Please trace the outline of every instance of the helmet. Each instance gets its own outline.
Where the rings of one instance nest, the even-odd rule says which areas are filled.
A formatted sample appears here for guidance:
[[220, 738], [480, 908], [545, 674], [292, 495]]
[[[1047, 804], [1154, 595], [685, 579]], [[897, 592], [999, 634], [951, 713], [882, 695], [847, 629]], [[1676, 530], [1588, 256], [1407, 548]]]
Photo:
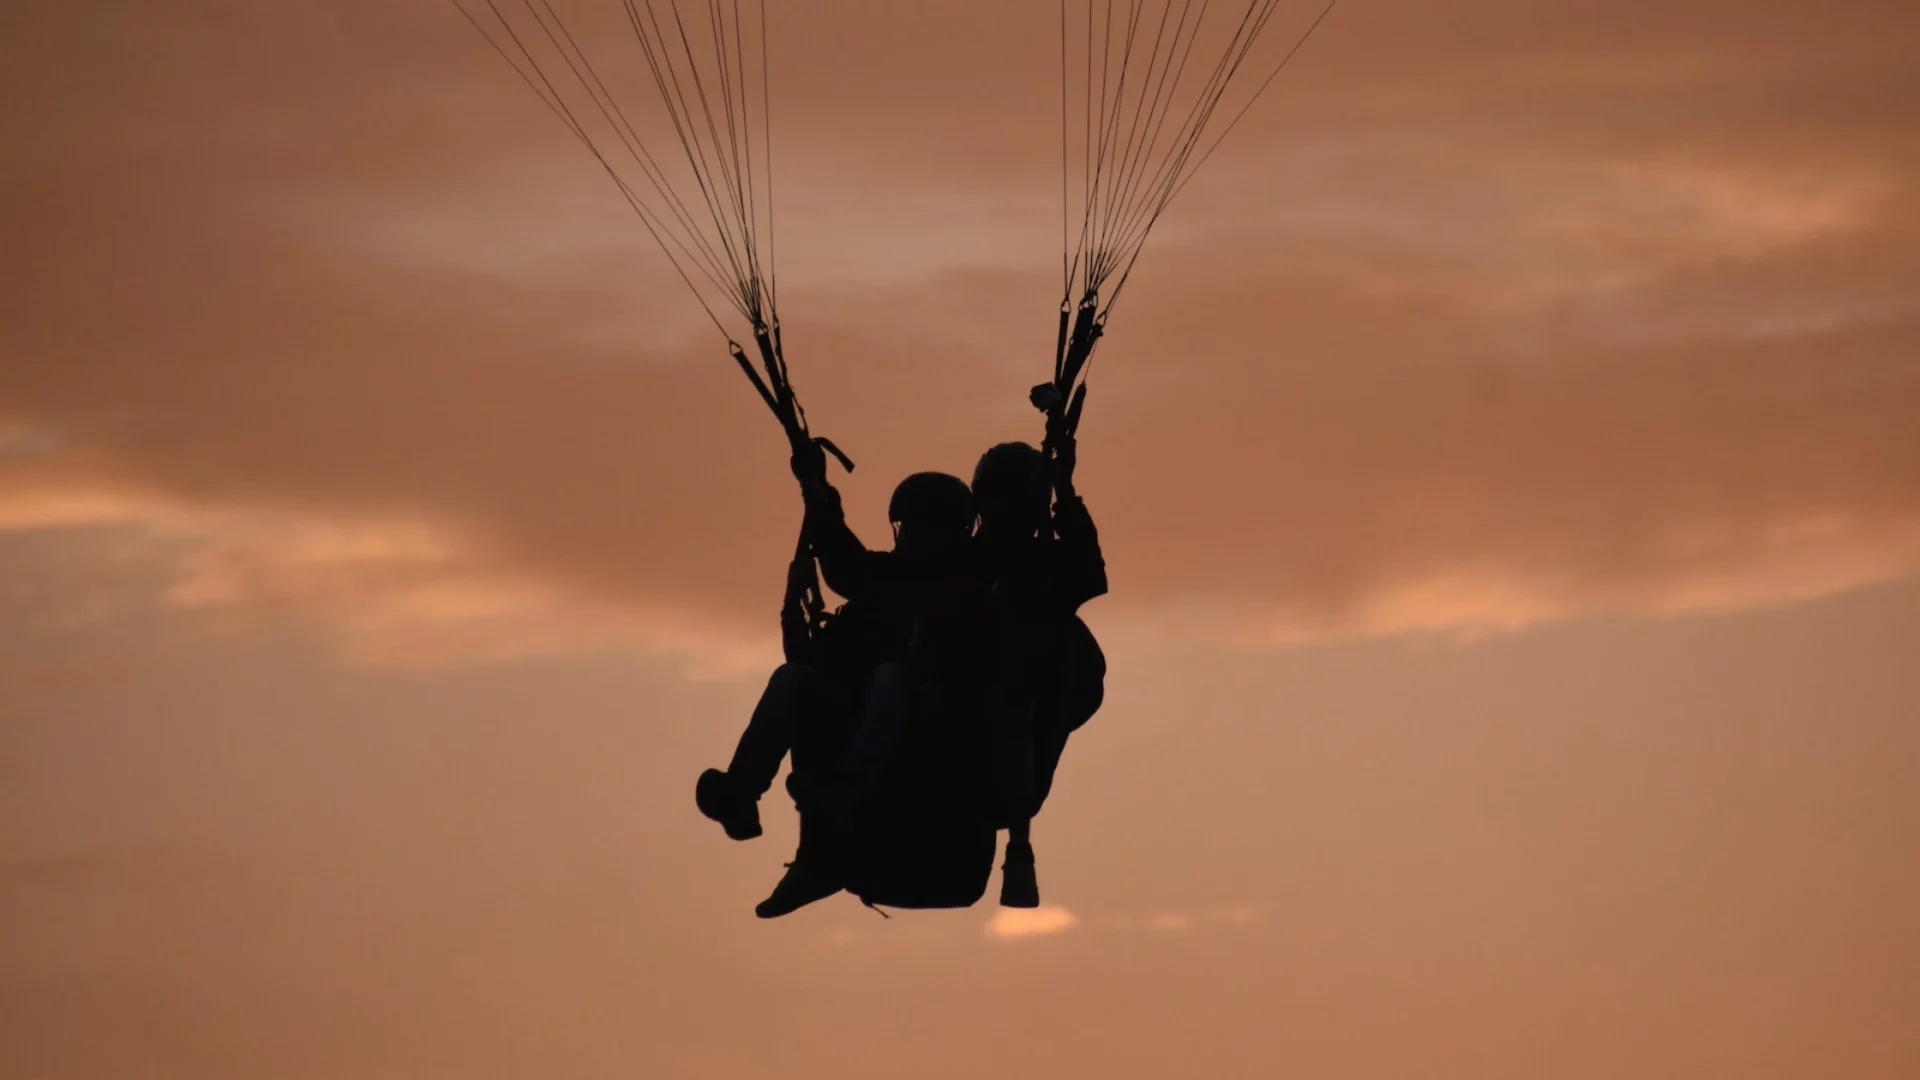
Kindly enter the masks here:
[[1045, 458], [1042, 452], [1023, 442], [1006, 442], [992, 447], [980, 458], [973, 475], [973, 490], [978, 497], [990, 496], [1018, 504], [1046, 498], [1047, 485], [1044, 470]]
[[967, 484], [956, 476], [937, 472], [921, 472], [909, 476], [897, 486], [889, 502], [889, 520], [896, 524], [970, 530], [975, 516], [972, 494]]

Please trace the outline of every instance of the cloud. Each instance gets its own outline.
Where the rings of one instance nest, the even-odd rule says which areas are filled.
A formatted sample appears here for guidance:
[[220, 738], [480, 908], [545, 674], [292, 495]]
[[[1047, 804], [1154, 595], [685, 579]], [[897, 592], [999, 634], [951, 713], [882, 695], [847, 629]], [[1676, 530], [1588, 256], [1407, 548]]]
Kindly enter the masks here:
[[985, 927], [985, 936], [998, 940], [1007, 940], [1064, 933], [1078, 926], [1081, 920], [1067, 908], [1051, 905], [1030, 909], [1000, 908]]
[[[1812, 9], [1737, 21], [1664, 15], [1658, 49], [1626, 18], [1570, 41], [1527, 5], [1486, 2], [1444, 19], [1412, 7], [1346, 12], [1166, 220], [1102, 346], [1084, 438], [1083, 487], [1100, 519], [1116, 586], [1099, 617], [1252, 644], [1425, 631], [1490, 632], [1596, 613], [1667, 614], [1777, 603], [1920, 572], [1920, 371], [1911, 362], [1920, 327], [1906, 282], [1920, 273], [1919, 161], [1896, 139], [1915, 80], [1884, 50], [1908, 15], [1846, 30], [1852, 52], [1801, 48]], [[173, 599], [198, 611], [318, 618], [358, 657], [484, 658], [528, 650], [678, 647], [726, 658], [765, 650], [797, 513], [778, 432], [610, 189], [459, 22], [348, 3], [323, 20], [289, 7], [260, 14], [292, 46], [235, 72], [244, 96], [190, 77], [232, 51], [227, 19], [49, 8], [24, 19], [4, 47], [7, 100], [35, 102], [40, 126], [1, 147], [17, 193], [0, 214], [11, 243], [0, 307], [0, 521], [117, 522], [116, 498], [154, 534], [191, 533]], [[858, 4], [794, 30], [819, 66], [781, 76], [790, 216], [780, 247], [789, 352], [813, 420], [861, 462], [845, 485], [857, 526], [878, 538], [887, 486], [919, 467], [964, 472], [984, 445], [1037, 434], [1021, 391], [1043, 373], [1052, 326], [1052, 131], [998, 106], [1044, 94], [1050, 58], [994, 28], [1020, 5], [927, 6], [912, 17]]]
[[590, 595], [571, 594], [559, 583], [494, 563], [457, 532], [420, 518], [313, 516], [254, 507], [187, 503], [148, 493], [76, 489], [42, 492], [18, 489], [0, 493], [0, 534], [100, 532], [121, 536], [117, 558], [140, 569], [120, 587], [152, 589], [151, 596], [106, 597], [95, 591], [69, 600], [97, 614], [149, 600], [204, 631], [238, 633], [269, 623], [306, 627], [320, 634], [345, 662], [376, 667], [420, 667], [611, 651], [664, 655], [679, 661], [690, 678], [731, 677], [764, 670], [779, 660], [771, 634], [755, 637], [692, 612], [604, 602]]

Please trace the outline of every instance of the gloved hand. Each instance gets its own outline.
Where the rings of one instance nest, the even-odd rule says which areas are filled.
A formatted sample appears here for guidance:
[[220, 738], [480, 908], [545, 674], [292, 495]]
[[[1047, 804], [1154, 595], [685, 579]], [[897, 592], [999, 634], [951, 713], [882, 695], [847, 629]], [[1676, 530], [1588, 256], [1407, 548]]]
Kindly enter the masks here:
[[1063, 497], [1071, 497], [1073, 472], [1077, 461], [1077, 444], [1073, 435], [1061, 434], [1051, 441], [1052, 455], [1048, 458], [1049, 478], [1056, 491]]
[[810, 490], [825, 483], [826, 476], [825, 461], [825, 453], [821, 447], [811, 442], [805, 442], [795, 446], [790, 460], [790, 466], [796, 478], [805, 490]]
[[787, 590], [789, 596], [800, 596], [817, 585], [817, 572], [813, 558], [809, 556], [795, 558], [790, 564], [787, 576]]

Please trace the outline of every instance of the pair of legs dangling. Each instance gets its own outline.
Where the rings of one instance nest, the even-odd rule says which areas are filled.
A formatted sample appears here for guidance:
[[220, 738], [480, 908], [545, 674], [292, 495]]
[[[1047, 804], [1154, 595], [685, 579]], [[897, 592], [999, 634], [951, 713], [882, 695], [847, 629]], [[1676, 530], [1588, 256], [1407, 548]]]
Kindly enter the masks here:
[[[787, 662], [773, 672], [726, 770], [706, 770], [695, 789], [699, 809], [738, 841], [761, 835], [757, 801], [770, 789], [783, 761], [790, 753], [794, 762], [788, 788], [808, 810], [829, 815], [843, 829], [856, 821], [862, 794], [887, 768], [914, 712], [919, 688], [913, 675], [900, 663], [881, 664], [873, 671], [854, 723], [844, 696], [811, 666]], [[1031, 704], [998, 705], [989, 710], [995, 734], [993, 783], [1011, 834], [1004, 874], [1002, 903], [1030, 908], [1038, 903], [1029, 827], [1036, 780]], [[809, 814], [803, 813], [800, 845], [785, 877], [756, 911], [763, 918], [778, 917], [841, 889], [819, 828], [808, 828]]]

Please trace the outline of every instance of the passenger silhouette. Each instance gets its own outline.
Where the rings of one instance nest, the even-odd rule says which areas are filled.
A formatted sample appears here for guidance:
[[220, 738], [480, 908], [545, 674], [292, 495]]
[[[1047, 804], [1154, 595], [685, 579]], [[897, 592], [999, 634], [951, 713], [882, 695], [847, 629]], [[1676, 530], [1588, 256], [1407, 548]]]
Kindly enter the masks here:
[[993, 584], [992, 596], [1002, 620], [1000, 682], [994, 710], [997, 777], [1009, 839], [1003, 870], [1001, 904], [1012, 907], [1036, 907], [1040, 901], [1029, 824], [1048, 794], [1068, 736], [1094, 714], [1102, 700], [1105, 664], [1097, 643], [1076, 612], [1087, 602], [1106, 593], [1108, 585], [1097, 529], [1071, 481], [1076, 449], [1071, 435], [1057, 434], [1050, 454], [1019, 442], [999, 444], [985, 453], [975, 468], [973, 487], [980, 520], [976, 541]]

